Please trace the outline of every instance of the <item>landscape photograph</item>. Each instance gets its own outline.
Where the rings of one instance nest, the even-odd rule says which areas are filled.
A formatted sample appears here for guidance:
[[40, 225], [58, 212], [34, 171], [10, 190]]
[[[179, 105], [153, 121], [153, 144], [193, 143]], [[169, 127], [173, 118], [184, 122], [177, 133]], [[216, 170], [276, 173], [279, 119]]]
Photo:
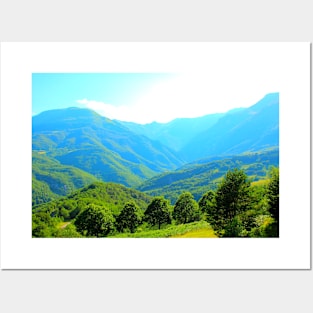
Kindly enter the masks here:
[[208, 73], [143, 73], [139, 72], [81, 73], [32, 73], [32, 238], [232, 238], [279, 238], [279, 131], [280, 91], [267, 86], [254, 86], [251, 78], [249, 85], [236, 88], [236, 77], [228, 87], [226, 80]]

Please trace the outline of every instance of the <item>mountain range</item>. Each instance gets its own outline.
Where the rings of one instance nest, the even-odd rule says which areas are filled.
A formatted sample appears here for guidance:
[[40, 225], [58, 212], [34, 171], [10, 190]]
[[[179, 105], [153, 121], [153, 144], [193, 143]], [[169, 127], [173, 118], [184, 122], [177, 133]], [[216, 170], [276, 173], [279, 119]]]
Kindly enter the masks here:
[[143, 134], [151, 139], [158, 140], [174, 149], [183, 160], [190, 162], [198, 159], [224, 155], [231, 155], [238, 154], [248, 151], [256, 151], [270, 147], [279, 145], [279, 93], [268, 94], [255, 104], [247, 108], [239, 108], [233, 109], [225, 113], [220, 113], [212, 114], [197, 118], [192, 118], [176, 119], [168, 123], [163, 124], [154, 122], [149, 124], [141, 125], [133, 123], [121, 122], [132, 131], [138, 134]]
[[248, 108], [240, 108], [224, 113], [212, 114], [197, 118], [176, 119], [168, 123], [152, 123], [144, 125], [108, 119], [89, 109], [75, 108], [59, 109], [42, 112], [32, 118], [33, 181], [33, 204], [49, 201], [60, 195], [65, 195], [94, 181], [116, 182], [129, 187], [139, 187], [147, 180], [157, 175], [184, 167], [189, 163], [206, 164], [214, 159], [221, 159], [240, 154], [248, 151], [253, 152], [279, 146], [279, 93], [273, 93], [267, 95], [255, 104]]

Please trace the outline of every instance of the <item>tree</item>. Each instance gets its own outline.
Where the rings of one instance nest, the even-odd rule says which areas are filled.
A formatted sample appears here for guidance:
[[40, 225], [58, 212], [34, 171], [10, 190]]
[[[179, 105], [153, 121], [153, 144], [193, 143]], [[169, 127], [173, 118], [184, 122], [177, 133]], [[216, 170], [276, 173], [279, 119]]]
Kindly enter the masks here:
[[231, 224], [233, 220], [236, 215], [245, 211], [249, 209], [251, 203], [250, 198], [250, 184], [247, 180], [247, 176], [243, 170], [234, 169], [233, 171], [228, 171], [225, 176], [223, 180], [218, 187], [215, 198], [216, 202], [216, 212], [218, 219], [214, 221], [213, 227], [219, 232], [226, 228], [226, 226]]
[[241, 237], [241, 233], [243, 232], [244, 228], [240, 219], [238, 215], [237, 215], [227, 224], [224, 230], [223, 238], [224, 237]]
[[63, 221], [59, 218], [52, 218], [49, 212], [38, 212], [33, 214], [32, 215], [32, 236], [35, 237], [42, 237], [40, 238], [47, 237], [53, 237], [54, 230], [55, 232], [57, 228], [57, 224]]
[[113, 230], [114, 226], [114, 219], [111, 211], [104, 207], [93, 205], [89, 205], [86, 210], [79, 214], [75, 220], [75, 224], [77, 231], [84, 235], [86, 232], [86, 236], [90, 236], [103, 237], [109, 234]]
[[123, 229], [127, 229], [132, 233], [134, 233], [141, 222], [141, 213], [138, 207], [133, 202], [130, 202], [126, 203], [119, 215], [116, 219], [116, 227], [118, 231], [122, 232], [125, 230]]
[[268, 195], [269, 213], [271, 214], [275, 221], [277, 226], [277, 237], [279, 233], [279, 169], [275, 167], [273, 167], [270, 172], [270, 181], [268, 186], [267, 197]]
[[211, 190], [210, 190], [204, 194], [201, 198], [198, 203], [200, 211], [207, 216], [206, 217], [206, 218], [209, 223], [215, 222], [213, 221], [217, 218], [219, 218], [216, 215], [216, 209], [215, 196], [215, 192]]
[[187, 223], [192, 222], [198, 219], [199, 221], [200, 217], [198, 204], [195, 200], [190, 192], [185, 192], [180, 195], [180, 196], [175, 204], [173, 214], [174, 219], [178, 221], [178, 223]]
[[162, 197], [155, 197], [152, 201], [148, 206], [144, 214], [144, 220], [153, 226], [157, 224], [159, 229], [160, 229], [162, 224], [167, 224], [171, 223], [170, 208], [170, 206], [168, 200], [167, 200]]

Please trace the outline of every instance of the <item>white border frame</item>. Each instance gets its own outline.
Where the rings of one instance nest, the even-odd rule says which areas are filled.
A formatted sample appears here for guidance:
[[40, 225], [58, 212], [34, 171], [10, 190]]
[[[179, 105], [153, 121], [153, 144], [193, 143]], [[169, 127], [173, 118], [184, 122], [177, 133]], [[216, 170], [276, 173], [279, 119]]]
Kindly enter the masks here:
[[[1, 43], [1, 268], [6, 269], [310, 269], [310, 263], [310, 43], [305, 43]], [[240, 239], [43, 239], [31, 239], [31, 73], [36, 72], [189, 72], [209, 70], [210, 63], [208, 57], [212, 50], [231, 51], [229, 58], [235, 60], [240, 54], [243, 58], [262, 52], [264, 65], [266, 69], [266, 58], [275, 58], [277, 66], [272, 71], [283, 71], [285, 79], [279, 83], [280, 105], [280, 238]]]

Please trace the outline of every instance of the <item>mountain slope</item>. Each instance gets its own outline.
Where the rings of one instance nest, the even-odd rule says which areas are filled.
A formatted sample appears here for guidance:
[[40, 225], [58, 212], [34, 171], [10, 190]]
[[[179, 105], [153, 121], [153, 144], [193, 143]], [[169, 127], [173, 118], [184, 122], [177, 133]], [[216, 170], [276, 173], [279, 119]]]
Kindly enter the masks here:
[[273, 93], [267, 95], [257, 103], [249, 108], [232, 111], [223, 116], [212, 127], [193, 138], [181, 151], [185, 158], [190, 161], [216, 155], [230, 155], [242, 153], [246, 151], [255, 151], [273, 146], [278, 146], [279, 142], [279, 93]]
[[140, 183], [143, 179], [151, 177], [155, 174], [170, 169], [174, 169], [181, 165], [182, 161], [175, 154], [171, 149], [163, 145], [159, 142], [153, 141], [142, 135], [135, 134], [118, 122], [107, 119], [88, 109], [70, 108], [64, 109], [47, 111], [33, 117], [33, 151], [40, 151], [45, 153], [49, 157], [58, 160], [61, 164], [66, 165], [74, 166], [91, 174], [102, 180], [122, 183], [128, 186], [132, 186]]
[[86, 185], [98, 180], [96, 177], [75, 167], [63, 165], [58, 161], [48, 157], [44, 153], [32, 152], [32, 201], [33, 205], [38, 204], [56, 199], [60, 196], [63, 196], [72, 192], [78, 188], [81, 188]]
[[180, 194], [185, 191], [191, 192], [197, 200], [209, 189], [216, 189], [217, 185], [228, 170], [231, 170], [235, 168], [243, 169], [250, 179], [254, 181], [266, 178], [268, 171], [271, 166], [279, 166], [279, 152], [277, 148], [274, 148], [267, 151], [253, 152], [235, 156], [230, 156], [226, 158], [212, 161], [207, 163], [199, 164], [193, 164], [187, 165], [173, 172], [167, 172], [156, 176], [151, 179], [144, 182], [138, 189], [154, 196], [163, 195], [174, 203]]
[[[128, 186], [135, 187], [141, 185], [144, 181], [162, 173], [179, 168], [185, 178], [177, 179], [178, 172], [172, 175], [163, 174], [155, 178], [156, 183], [154, 187], [154, 179], [143, 184], [141, 188], [151, 187], [145, 190], [172, 193], [174, 186], [177, 193], [184, 189], [188, 190], [188, 185], [193, 191], [201, 185], [200, 181], [209, 175], [207, 170], [203, 177], [197, 176], [197, 170], [191, 170], [195, 166], [208, 166], [209, 162], [221, 160], [214, 165], [220, 170], [223, 159], [249, 151], [255, 151], [279, 146], [279, 93], [272, 93], [267, 95], [256, 104], [248, 108], [234, 109], [224, 114], [213, 114], [197, 118], [177, 119], [165, 124], [155, 123], [143, 125], [116, 121], [108, 119], [88, 109], [71, 108], [47, 111], [33, 117], [32, 121], [33, 131], [33, 204], [52, 200], [61, 195], [65, 195], [72, 191], [96, 180], [119, 183]], [[169, 187], [160, 182], [159, 178], [174, 177], [176, 178], [166, 184], [174, 183]], [[233, 161], [229, 161], [228, 166], [232, 166]], [[257, 167], [254, 172], [259, 176]]]

